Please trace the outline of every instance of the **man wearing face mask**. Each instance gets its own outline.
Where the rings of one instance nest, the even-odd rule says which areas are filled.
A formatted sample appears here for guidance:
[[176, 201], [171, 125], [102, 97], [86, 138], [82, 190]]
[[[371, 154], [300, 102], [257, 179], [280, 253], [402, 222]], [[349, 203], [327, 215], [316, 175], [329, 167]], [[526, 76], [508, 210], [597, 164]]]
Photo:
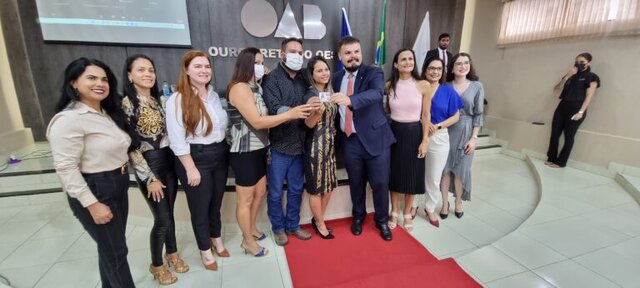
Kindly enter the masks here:
[[[268, 215], [271, 222], [276, 244], [283, 246], [288, 243], [287, 234], [302, 240], [308, 240], [312, 236], [309, 232], [300, 228], [299, 224], [300, 218], [299, 214], [301, 205], [304, 180], [303, 163], [303, 151], [306, 129], [304, 122], [300, 120], [292, 120], [270, 129], [270, 137], [271, 145], [267, 171], [268, 193], [267, 197]], [[303, 77], [306, 73], [302, 70], [303, 60], [303, 51], [302, 40], [295, 38], [288, 38], [282, 41], [279, 65], [263, 79], [264, 98], [269, 114], [274, 115], [285, 113], [294, 107], [304, 104], [304, 96], [309, 86], [308, 81]], [[287, 185], [287, 191], [286, 212], [282, 208], [283, 186], [285, 178]]]
[[379, 229], [381, 237], [387, 241], [392, 241], [392, 234], [387, 224], [388, 220], [389, 204], [390, 148], [396, 140], [387, 120], [383, 105], [384, 81], [383, 71], [379, 68], [362, 64], [362, 57], [360, 41], [354, 37], [348, 36], [341, 39], [338, 45], [339, 57], [345, 70], [337, 72], [333, 75], [332, 81], [333, 89], [338, 92], [331, 96], [330, 101], [339, 104], [339, 132], [337, 136], [341, 137], [345, 166], [348, 174], [352, 204], [352, 219], [351, 232], [357, 236], [362, 233], [362, 228], [366, 215], [366, 182], [371, 186], [375, 212], [374, 217], [375, 226]]
[[[554, 95], [561, 99], [555, 112], [553, 118], [550, 142], [547, 154], [548, 158], [545, 164], [554, 168], [565, 167], [569, 158], [574, 141], [575, 136], [580, 125], [585, 120], [587, 109], [589, 106], [597, 88], [600, 87], [600, 80], [597, 74], [591, 72], [590, 65], [592, 58], [590, 53], [585, 52], [578, 55], [575, 59], [574, 66], [563, 76], [561, 80], [554, 88]], [[558, 155], [559, 139], [562, 133], [564, 133], [564, 146]]]

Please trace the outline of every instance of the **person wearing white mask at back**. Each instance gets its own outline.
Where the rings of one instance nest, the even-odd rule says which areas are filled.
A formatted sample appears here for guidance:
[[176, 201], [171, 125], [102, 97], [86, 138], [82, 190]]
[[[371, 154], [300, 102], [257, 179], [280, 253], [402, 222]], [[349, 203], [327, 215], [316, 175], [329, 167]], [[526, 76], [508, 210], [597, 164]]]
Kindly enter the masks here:
[[266, 193], [266, 180], [267, 154], [269, 142], [269, 136], [268, 129], [289, 121], [301, 118], [306, 118], [311, 108], [306, 104], [296, 106], [283, 113], [275, 115], [268, 115], [268, 111], [262, 96], [263, 91], [259, 83], [265, 72], [264, 57], [257, 48], [251, 47], [242, 50], [237, 59], [232, 76], [227, 88], [229, 92], [229, 104], [228, 108], [230, 128], [230, 164], [234, 171], [237, 196], [236, 215], [238, 223], [243, 234], [243, 241], [241, 246], [244, 251], [256, 257], [261, 257], [269, 253], [267, 249], [259, 245], [257, 241], [265, 239], [267, 235], [259, 230], [256, 225], [258, 211]]
[[[307, 128], [302, 120], [298, 119], [283, 123], [269, 130], [271, 145], [268, 158], [267, 172], [268, 190], [267, 196], [268, 214], [272, 227], [276, 244], [283, 246], [288, 243], [287, 234], [305, 241], [311, 237], [310, 233], [300, 228], [299, 223], [300, 219], [299, 215], [304, 181], [303, 162], [303, 155], [305, 136]], [[279, 65], [264, 78], [262, 85], [264, 92], [263, 96], [270, 115], [279, 115], [285, 113], [297, 106], [305, 104], [304, 97], [309, 86], [308, 80], [304, 78], [306, 73], [302, 68], [303, 62], [303, 45], [302, 40], [295, 38], [288, 38], [282, 41]], [[286, 210], [283, 211], [282, 199], [283, 193], [283, 186], [285, 178], [287, 183], [287, 193]], [[311, 110], [306, 110], [303, 118], [309, 117]]]

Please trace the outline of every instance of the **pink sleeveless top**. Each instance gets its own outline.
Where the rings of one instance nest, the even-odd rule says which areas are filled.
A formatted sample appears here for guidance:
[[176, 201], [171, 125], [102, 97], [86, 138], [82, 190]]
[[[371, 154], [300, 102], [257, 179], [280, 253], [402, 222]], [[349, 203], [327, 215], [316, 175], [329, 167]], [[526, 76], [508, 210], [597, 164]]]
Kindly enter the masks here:
[[395, 91], [391, 91], [389, 97], [389, 105], [391, 112], [391, 119], [397, 122], [415, 122], [420, 121], [422, 109], [422, 96], [417, 88], [415, 79], [411, 78], [406, 80], [399, 79], [396, 85]]

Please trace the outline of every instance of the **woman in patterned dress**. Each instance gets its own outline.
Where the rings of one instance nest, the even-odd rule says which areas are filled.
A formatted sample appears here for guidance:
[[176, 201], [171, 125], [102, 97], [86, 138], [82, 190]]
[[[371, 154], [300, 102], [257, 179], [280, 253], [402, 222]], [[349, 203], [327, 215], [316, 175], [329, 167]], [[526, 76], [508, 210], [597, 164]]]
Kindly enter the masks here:
[[177, 278], [163, 265], [162, 252], [166, 246], [166, 252], [165, 257], [169, 265], [174, 267], [176, 272], [183, 273], [188, 272], [189, 266], [179, 257], [175, 233], [174, 208], [177, 192], [177, 176], [174, 170], [174, 154], [170, 151], [165, 121], [165, 113], [160, 103], [160, 95], [156, 79], [155, 66], [152, 60], [144, 55], [134, 55], [126, 58], [123, 74], [125, 81], [123, 85], [123, 97], [122, 105], [131, 127], [134, 127], [140, 144], [139, 148], [129, 153], [131, 161], [139, 187], [154, 217], [154, 224], [150, 236], [151, 264], [150, 271], [162, 286], [177, 282]]
[[304, 99], [315, 108], [309, 118], [305, 119], [305, 123], [311, 130], [307, 135], [305, 143], [304, 166], [307, 192], [311, 195], [309, 199], [311, 210], [313, 214], [312, 223], [315, 230], [323, 239], [335, 239], [325, 224], [324, 215], [331, 196], [331, 192], [337, 187], [336, 170], [336, 163], [334, 147], [334, 138], [336, 131], [334, 124], [338, 109], [336, 104], [326, 101], [333, 92], [330, 84], [331, 72], [327, 61], [321, 56], [317, 56], [309, 61], [307, 68], [311, 86]]

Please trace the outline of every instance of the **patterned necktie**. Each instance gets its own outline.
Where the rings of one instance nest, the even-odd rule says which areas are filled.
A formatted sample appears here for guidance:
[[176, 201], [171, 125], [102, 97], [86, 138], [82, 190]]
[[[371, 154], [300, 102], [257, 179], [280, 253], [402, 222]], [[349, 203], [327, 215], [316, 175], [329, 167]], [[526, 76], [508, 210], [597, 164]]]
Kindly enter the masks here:
[[[349, 107], [345, 107], [345, 134], [346, 134], [348, 138], [353, 132], [352, 127], [353, 117], [351, 109]], [[350, 97], [353, 93], [353, 73], [349, 73], [348, 78], [347, 88], [346, 95]]]

